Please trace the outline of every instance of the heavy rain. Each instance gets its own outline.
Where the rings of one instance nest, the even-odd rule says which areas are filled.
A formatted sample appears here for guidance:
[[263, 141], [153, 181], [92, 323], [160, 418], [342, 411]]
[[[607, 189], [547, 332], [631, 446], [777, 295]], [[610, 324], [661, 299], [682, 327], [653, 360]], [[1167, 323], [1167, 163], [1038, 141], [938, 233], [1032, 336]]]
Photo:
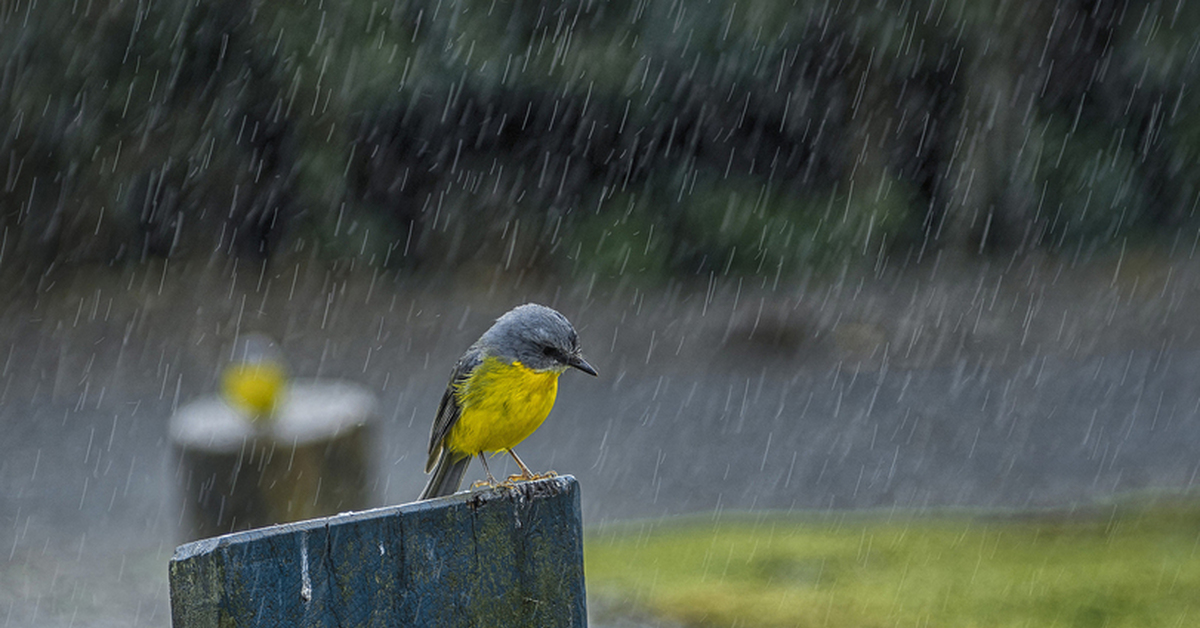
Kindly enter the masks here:
[[[311, 488], [281, 508], [293, 519], [414, 501], [425, 484], [430, 429], [455, 361], [496, 318], [523, 302], [545, 303], [569, 317], [599, 378], [565, 372], [552, 413], [518, 450], [532, 469], [576, 476], [581, 490], [590, 626], [1185, 626], [1200, 621], [1197, 482], [1200, 471], [1200, 105], [1200, 5], [1179, 0], [917, 0], [843, 1], [515, 0], [0, 0], [0, 626], [170, 626], [168, 563], [177, 544], [276, 521], [222, 492], [236, 483]], [[274, 402], [230, 404], [230, 367], [270, 362], [294, 406], [363, 420], [352, 443], [238, 459], [233, 479], [216, 481], [177, 425], [193, 415], [251, 433], [283, 411]], [[313, 470], [304, 480], [263, 480], [274, 457]], [[509, 456], [488, 459], [498, 477], [518, 472]], [[473, 462], [463, 486], [485, 477]]]

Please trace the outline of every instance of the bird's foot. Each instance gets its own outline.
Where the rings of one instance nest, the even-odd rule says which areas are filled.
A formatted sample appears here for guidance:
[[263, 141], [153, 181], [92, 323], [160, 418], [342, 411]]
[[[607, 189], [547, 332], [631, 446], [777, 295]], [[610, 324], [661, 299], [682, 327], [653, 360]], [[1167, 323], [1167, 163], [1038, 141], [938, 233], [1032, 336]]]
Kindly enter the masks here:
[[519, 476], [512, 476], [502, 481], [498, 480], [487, 481], [489, 480], [477, 480], [471, 485], [471, 489], [510, 490], [514, 489], [516, 486], [515, 482], [519, 480]]
[[528, 481], [532, 481], [546, 479], [557, 477], [558, 475], [555, 471], [551, 470], [543, 473], [531, 474], [521, 473], [523, 474], [510, 475], [505, 482], [510, 483]]

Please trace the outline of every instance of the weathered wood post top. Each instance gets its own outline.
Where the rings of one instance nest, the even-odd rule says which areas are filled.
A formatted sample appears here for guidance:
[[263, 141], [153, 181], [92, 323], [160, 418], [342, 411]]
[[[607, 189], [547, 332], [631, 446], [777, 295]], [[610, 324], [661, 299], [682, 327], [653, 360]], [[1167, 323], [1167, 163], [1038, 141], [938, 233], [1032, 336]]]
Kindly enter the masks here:
[[492, 626], [584, 627], [586, 620], [579, 485], [571, 475], [460, 494], [444, 498], [257, 529], [197, 541], [180, 546], [170, 562], [171, 622], [175, 628], [258, 626]]

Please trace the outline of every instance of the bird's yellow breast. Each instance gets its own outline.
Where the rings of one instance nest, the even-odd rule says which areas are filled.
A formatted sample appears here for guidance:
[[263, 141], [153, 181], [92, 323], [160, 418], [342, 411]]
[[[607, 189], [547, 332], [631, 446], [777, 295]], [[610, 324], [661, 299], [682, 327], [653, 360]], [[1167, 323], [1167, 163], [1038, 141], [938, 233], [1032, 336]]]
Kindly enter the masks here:
[[472, 455], [481, 452], [502, 452], [514, 447], [535, 431], [547, 417], [555, 401], [560, 370], [535, 371], [518, 362], [508, 363], [498, 358], [487, 357], [454, 392], [461, 409], [461, 416], [447, 436], [444, 444], [451, 450]]

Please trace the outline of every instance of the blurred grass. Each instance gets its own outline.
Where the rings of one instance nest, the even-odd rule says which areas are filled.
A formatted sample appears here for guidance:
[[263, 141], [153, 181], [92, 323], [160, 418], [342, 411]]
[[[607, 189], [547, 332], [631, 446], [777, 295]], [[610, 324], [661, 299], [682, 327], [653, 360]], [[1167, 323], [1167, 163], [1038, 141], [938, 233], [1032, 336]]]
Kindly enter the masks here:
[[829, 626], [1151, 627], [1193, 625], [1200, 612], [1200, 502], [1130, 503], [1072, 512], [1062, 511], [991, 515], [951, 513], [917, 514], [740, 515], [604, 525], [591, 530], [585, 540], [587, 583], [594, 606], [623, 609], [619, 613], [644, 614], [689, 626], [788, 627]]

